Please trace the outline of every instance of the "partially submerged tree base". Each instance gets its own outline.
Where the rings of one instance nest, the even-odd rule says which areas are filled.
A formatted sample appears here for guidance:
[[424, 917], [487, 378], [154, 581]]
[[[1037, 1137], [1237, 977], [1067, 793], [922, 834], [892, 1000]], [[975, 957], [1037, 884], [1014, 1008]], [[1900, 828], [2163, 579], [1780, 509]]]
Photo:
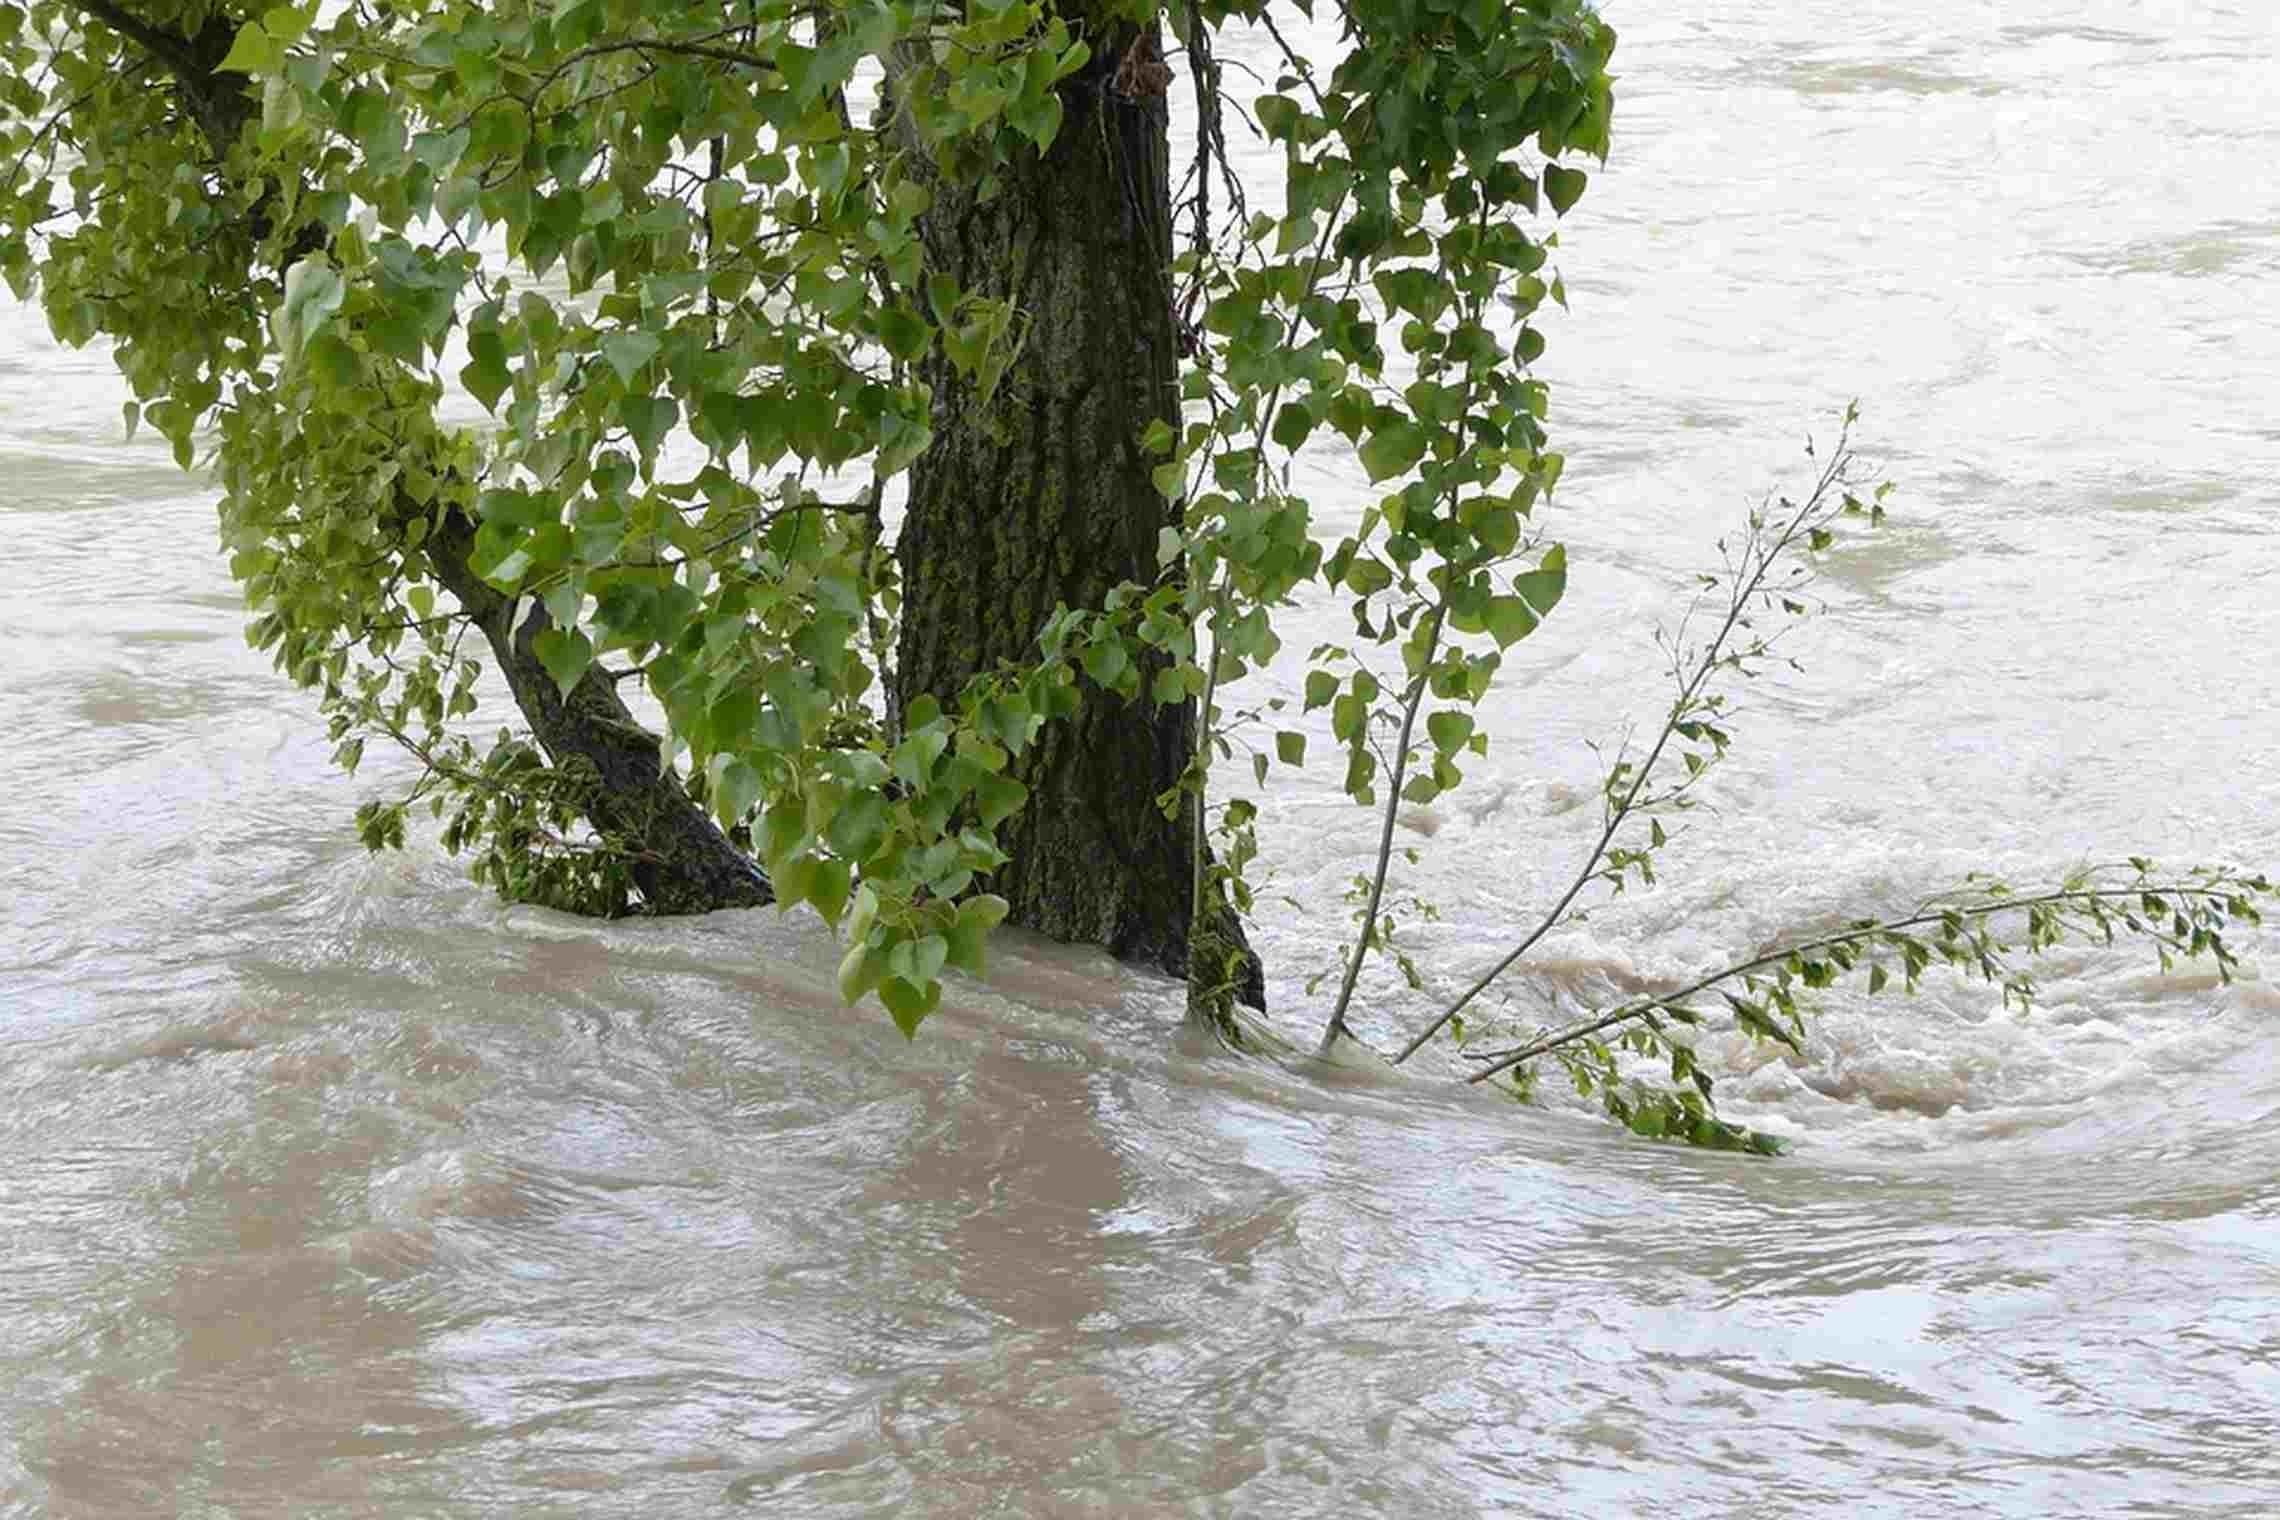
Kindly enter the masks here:
[[[426, 561], [488, 643], [527, 722], [557, 767], [576, 764], [586, 777], [581, 808], [611, 851], [621, 856], [643, 914], [680, 915], [765, 905], [775, 900], [765, 877], [689, 793], [663, 758], [662, 741], [637, 721], [601, 664], [590, 664], [566, 691], [548, 671], [536, 648], [554, 624], [543, 602], [502, 595], [470, 569], [474, 529], [456, 512], [447, 512], [425, 542]], [[607, 914], [619, 905], [600, 898], [557, 897], [548, 906]]]
[[[1491, 740], [1475, 721], [1507, 654], [1560, 604], [1567, 557], [1535, 523], [1560, 481], [1535, 316], [1567, 296], [1551, 254], [1609, 141], [1614, 35], [1590, 0], [1340, 0], [1344, 56], [1318, 61], [1289, 47], [1267, 7], [1214, 0], [1179, 10], [1199, 127], [1184, 199], [1171, 188], [1164, 6], [1120, 0], [1013, 0], [986, 6], [766, 3], [234, 7], [205, 0], [39, 0], [0, 8], [1, 268], [69, 343], [106, 337], [146, 419], [186, 466], [211, 447], [231, 568], [281, 669], [319, 692], [344, 766], [379, 732], [426, 762], [412, 796], [362, 810], [367, 841], [400, 844], [409, 802], [460, 806], [443, 831], [504, 892], [603, 912], [808, 903], [847, 938], [839, 985], [913, 1033], [1003, 918], [1186, 977], [1191, 1024], [1239, 1050], [1288, 1049], [1242, 1010], [1265, 1000], [1245, 931], [1254, 804], [1209, 798], [1210, 771], [1246, 747], [1256, 781], [1307, 762], [1308, 735], [1233, 692], [1283, 655], [1276, 619], [1301, 600], [1334, 601], [1354, 630], [1297, 661], [1305, 713], [1325, 709], [1345, 793], [1379, 817], [1324, 1044], [1336, 1057], [1370, 965], [1421, 980], [1399, 946], [1393, 812], [1457, 787]], [[1651, 882], [1662, 824], [1728, 743], [1712, 679], [1767, 653], [1750, 619], [1798, 610], [1772, 572], [1841, 514], [1878, 515], [1842, 490], [1843, 444], [1807, 505], [1760, 516], [1721, 579], [1724, 619], [1701, 651], [1670, 645], [1679, 694], [1651, 750], [1607, 774], [1604, 828], [1570, 887], [1497, 965], [1394, 1058], [1404, 1061], [1566, 916], [1589, 883]], [[1663, 1029], [1696, 1016], [1677, 993], [1482, 1064], [1510, 1071], [1549, 1051], [1633, 1129], [1731, 1145], [1691, 1049]], [[1795, 1036], [1793, 996], [1861, 963], [2002, 962], [1968, 904], [1929, 937], [1896, 923], [1733, 969], [1728, 1009], [1754, 1035]], [[2150, 932], [2165, 954], [2227, 956], [2217, 925], [2252, 918], [2261, 878], [2140, 876], [2126, 912], [2091, 888], [2026, 900], [2030, 949], [2059, 927]], [[1212, 33], [1259, 21], [1282, 66], [1248, 113], [1283, 167], [1279, 213], [1252, 215], [1228, 158]], [[1296, 456], [1330, 432], [1373, 489], [1349, 535], [1318, 530]], [[457, 724], [475, 712], [481, 635], [531, 730], [478, 759]], [[1616, 1059], [1667, 1059], [1675, 1090], [1637, 1089]], [[909, 510], [890, 547], [880, 503], [907, 470]], [[492, 415], [481, 430], [446, 420], [453, 383]], [[663, 739], [634, 720], [620, 681], [656, 700]], [[882, 111], [862, 99], [874, 60], [887, 69]]]
[[[926, 156], [919, 125], [943, 81], [904, 62], [890, 73], [897, 123], [931, 203], [916, 221], [930, 275], [1019, 324], [996, 337], [1001, 356], [962, 368], [951, 344], [931, 350], [916, 366], [932, 397], [932, 441], [911, 467], [908, 504], [897, 543], [903, 593], [892, 687], [898, 714], [926, 695], [951, 712], [976, 673], [1032, 663], [1040, 629], [1064, 609], [1102, 609], [1122, 589], [1155, 581], [1162, 535], [1177, 529], [1181, 512], [1157, 485], [1141, 436], [1178, 418], [1181, 345], [1168, 269], [1173, 257], [1165, 82], [1154, 36], [1108, 4], [1063, 0], [1060, 13], [1085, 22], [1090, 55], [1058, 91], [1060, 125], [1048, 143], [995, 164], [983, 189]], [[1084, 660], [1083, 701], [1042, 730], [1013, 767], [1028, 796], [996, 829], [1009, 864], [985, 877], [1009, 905], [1008, 923], [1231, 990], [1236, 1001], [1263, 1007], [1263, 974], [1240, 921], [1219, 896], [1191, 901], [1199, 799], [1181, 784], [1199, 747], [1195, 704], [1162, 653], [1113, 645]]]
[[1190, 1027], [1207, 1032], [1231, 1050], [1251, 1052], [1264, 1048], [1271, 1038], [1259, 1021], [1245, 1018], [1242, 1009], [1265, 1010], [1263, 975], [1259, 960], [1242, 938], [1240, 920], [1223, 905], [1191, 929], [1186, 990], [1186, 1019]]

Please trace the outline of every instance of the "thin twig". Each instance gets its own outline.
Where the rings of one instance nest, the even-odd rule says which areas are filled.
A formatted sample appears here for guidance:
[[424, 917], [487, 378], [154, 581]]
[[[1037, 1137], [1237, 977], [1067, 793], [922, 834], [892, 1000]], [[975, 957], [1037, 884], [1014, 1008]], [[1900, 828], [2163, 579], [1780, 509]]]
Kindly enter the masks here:
[[1317, 1055], [1328, 1056], [1340, 1036], [1349, 1034], [1345, 1020], [1364, 960], [1367, 956], [1388, 876], [1394, 835], [1416, 717], [1429, 689], [1432, 664], [1442, 634], [1445, 599], [1431, 609], [1423, 657], [1404, 697], [1401, 725], [1388, 775], [1388, 790], [1369, 893], [1353, 954], [1349, 957], [1338, 997], [1326, 1024]]
[[1562, 921], [1587, 884], [1596, 877], [1611, 844], [1638, 804], [1655, 768], [1709, 677], [1724, 663], [1724, 647], [1773, 568], [1839, 482], [1851, 455], [1841, 437], [1814, 490], [1760, 557], [1748, 580], [1736, 582], [1724, 621], [1684, 685], [1650, 751], [1618, 803], [1609, 813], [1601, 833], [1565, 891], [1519, 943], [1438, 1015], [1393, 1058], [1393, 1064], [1401, 1065]]

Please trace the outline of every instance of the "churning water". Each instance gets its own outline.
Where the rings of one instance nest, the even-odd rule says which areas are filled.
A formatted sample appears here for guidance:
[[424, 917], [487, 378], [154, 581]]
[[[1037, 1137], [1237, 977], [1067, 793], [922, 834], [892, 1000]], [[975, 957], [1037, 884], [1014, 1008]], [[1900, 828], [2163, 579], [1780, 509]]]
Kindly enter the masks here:
[[[2128, 948], [2060, 956], [2030, 1017], [1945, 983], [1910, 1001], [1836, 1002], [1803, 1063], [1712, 1038], [1730, 1113], [1797, 1142], [1774, 1163], [1695, 1154], [1415, 1077], [1235, 1062], [1180, 1043], [1174, 995], [1091, 954], [1017, 941], [913, 1043], [834, 1000], [828, 934], [801, 915], [599, 926], [497, 905], [430, 849], [366, 857], [346, 817], [386, 776], [333, 773], [306, 702], [244, 648], [204, 489], [120, 429], [107, 358], [57, 349], [22, 311], [2, 331], [0, 564], [0, 1513], [15, 1515], [1351, 1514], [2266, 1515], [2280, 1497], [2280, 1002], [2266, 981], [2165, 977]], [[2280, 19], [2266, 0], [1662, 0], [1609, 7], [1624, 35], [1618, 153], [1564, 232], [1572, 316], [1547, 359], [1571, 469], [1550, 523], [1576, 562], [1569, 601], [1517, 659], [1493, 713], [1495, 760], [1437, 809], [1412, 886], [1444, 908], [1414, 943], [1439, 987], [1462, 986], [1571, 869], [1594, 811], [1589, 750], [1663, 699], [1649, 631], [1744, 509], [1857, 394], [1868, 452], [1904, 486], [1893, 526], [1833, 554], [1797, 674], [1752, 690], [1735, 757], [1654, 890], [1558, 935], [1502, 992], [1515, 1018], [1706, 967], [1798, 927], [1906, 905], [1983, 865], [2031, 878], [2124, 853], [2280, 867], [2280, 111]], [[1268, 813], [1278, 892], [1260, 929], [1283, 1025], [1300, 1035], [1367, 832], [1322, 776]], [[1364, 505], [1350, 459], [1308, 462], [1331, 522]], [[1384, 987], [1362, 1026], [1386, 1044], [1423, 1006]]]

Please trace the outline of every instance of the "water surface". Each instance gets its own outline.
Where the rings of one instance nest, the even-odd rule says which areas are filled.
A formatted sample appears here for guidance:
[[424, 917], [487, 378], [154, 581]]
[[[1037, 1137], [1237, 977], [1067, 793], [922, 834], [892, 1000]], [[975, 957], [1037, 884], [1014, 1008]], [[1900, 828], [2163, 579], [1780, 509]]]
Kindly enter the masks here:
[[[60, 351], [24, 311], [0, 322], [0, 515], [0, 880], [0, 1514], [624, 1515], [1480, 1514], [2263, 1515], [2280, 1489], [2280, 1002], [2263, 979], [2224, 988], [2122, 949], [2059, 956], [2031, 1017], [1946, 983], [1907, 1003], [1836, 1003], [1802, 1063], [1710, 1038], [1731, 1113], [1796, 1142], [1775, 1164], [1639, 1144], [1564, 1109], [1528, 1111], [1445, 1082], [1227, 1061], [1176, 1038], [1176, 997], [1091, 953], [1017, 941], [912, 1044], [830, 993], [836, 951], [816, 922], [767, 912], [605, 927], [498, 905], [431, 849], [367, 857], [347, 821], [390, 772], [334, 773], [307, 703], [244, 647], [205, 488], [117, 429], [120, 390], [102, 354]], [[2030, 879], [2121, 853], [2280, 866], [2279, 594], [2280, 124], [2269, 105], [2280, 27], [2267, 5], [2105, 0], [1671, 0], [1609, 7], [1623, 35], [1617, 156], [1562, 233], [1574, 313], [1552, 335], [1572, 591], [1494, 701], [1495, 760], [1441, 807], [1414, 888], [1443, 906], [1414, 942], [1437, 987], [1463, 986], [1569, 871], [1591, 821], [1592, 754], [1664, 696], [1647, 630], [1742, 512], [1856, 394], [1869, 452], [1904, 486], [1893, 527], [1833, 555], [1797, 673], [1752, 690], [1733, 759], [1654, 890], [1594, 913], [1499, 991], [1515, 1019], [1745, 953], [1793, 927], [1908, 904], [1982, 865]], [[1322, 775], [1268, 811], [1277, 894], [1259, 928], [1284, 1026], [1300, 1034], [1367, 836]], [[1326, 452], [1306, 465], [1331, 525], [1366, 505], [1352, 461]], [[1362, 1027], [1389, 1045], [1424, 1004], [1377, 986]]]

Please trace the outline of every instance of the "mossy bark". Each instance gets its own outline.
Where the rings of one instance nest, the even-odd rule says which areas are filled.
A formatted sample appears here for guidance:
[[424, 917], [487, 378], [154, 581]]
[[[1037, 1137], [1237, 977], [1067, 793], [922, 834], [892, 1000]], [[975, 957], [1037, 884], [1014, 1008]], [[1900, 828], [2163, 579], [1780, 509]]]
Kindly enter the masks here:
[[585, 810], [594, 828], [622, 842], [631, 852], [631, 876], [647, 913], [674, 915], [763, 905], [773, 900], [767, 881], [663, 764], [660, 741], [637, 722], [597, 662], [565, 696], [534, 653], [533, 640], [552, 623], [543, 605], [533, 603], [516, 623], [517, 598], [499, 593], [470, 567], [474, 530], [464, 518], [452, 513], [429, 536], [423, 548], [438, 581], [455, 596], [486, 640], [532, 733], [557, 765], [575, 756], [591, 762], [600, 782]]
[[[1154, 419], [1178, 422], [1178, 333], [1170, 295], [1171, 223], [1163, 68], [1149, 40], [1130, 58], [1137, 32], [1098, 17], [1092, 61], [1063, 87], [1064, 119], [1052, 147], [999, 170], [1000, 190], [988, 201], [943, 180], [922, 227], [930, 269], [952, 274], [965, 290], [1015, 302], [1028, 323], [1020, 355], [987, 400], [936, 352], [925, 371], [935, 396], [934, 443], [914, 467], [898, 549], [905, 592], [893, 686], [898, 712], [923, 693], [949, 704], [974, 674], [1037, 658], [1036, 634], [1059, 605], [1098, 609], [1114, 585], [1156, 578], [1158, 533], [1178, 515], [1157, 490], [1139, 438]], [[1021, 770], [1031, 798], [1000, 834], [1013, 860], [988, 884], [1011, 904], [1010, 921], [1065, 941], [1093, 943], [1185, 978], [1190, 971], [1194, 798], [1168, 819], [1156, 799], [1179, 783], [1197, 743], [1194, 706], [1123, 700], [1086, 682], [1081, 711], [1049, 727]], [[1222, 947], [1211, 978], [1254, 1007], [1263, 1004], [1262, 975], [1235, 915], [1218, 905], [1209, 937]], [[1143, 668], [1143, 693], [1158, 663]]]

